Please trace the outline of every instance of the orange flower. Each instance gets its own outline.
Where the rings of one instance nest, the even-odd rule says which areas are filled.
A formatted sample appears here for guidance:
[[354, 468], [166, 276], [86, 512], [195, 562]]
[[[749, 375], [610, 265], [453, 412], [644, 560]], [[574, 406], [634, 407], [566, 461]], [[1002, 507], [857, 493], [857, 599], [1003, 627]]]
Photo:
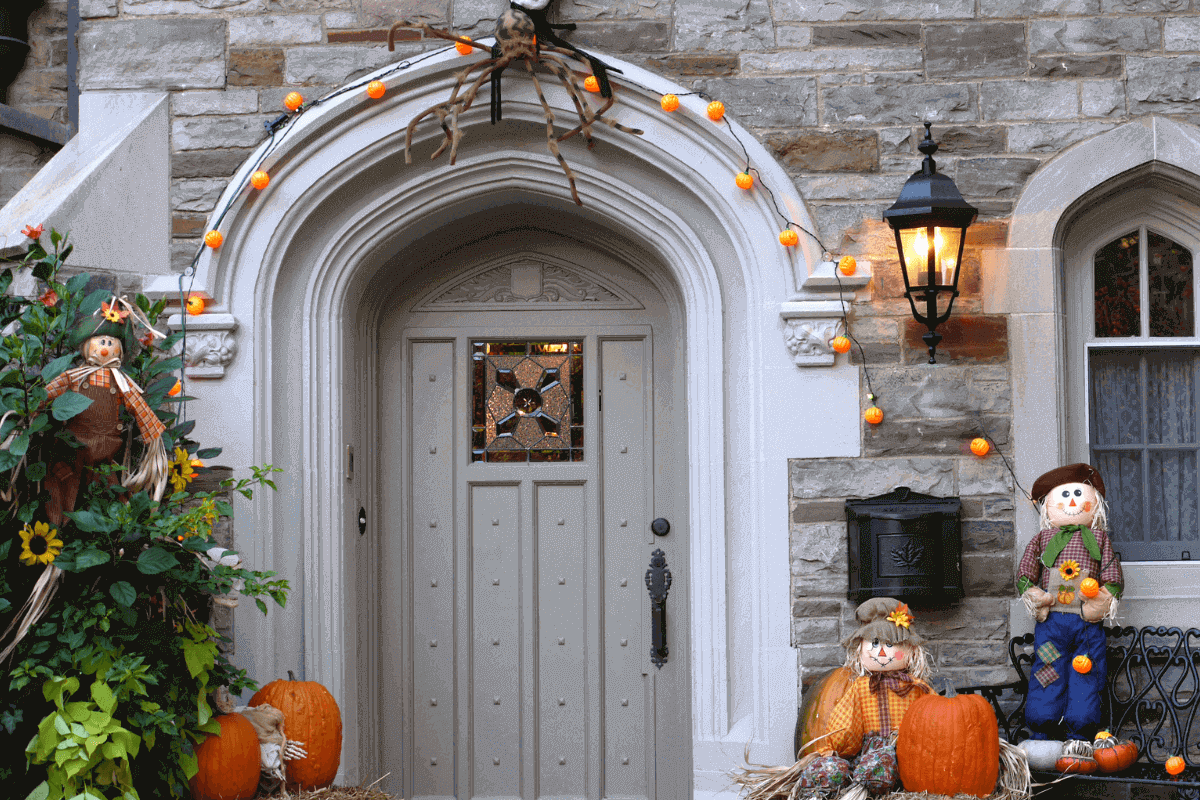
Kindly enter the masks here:
[[154, 335], [148, 330], [144, 335], [140, 337], [138, 341], [142, 344], [143, 347], [149, 348], [153, 346], [154, 340]]
[[115, 323], [119, 323], [129, 316], [130, 311], [120, 309], [115, 301], [111, 304], [102, 302], [102, 314], [107, 321]]
[[53, 307], [59, 301], [59, 297], [53, 288], [48, 288], [44, 294], [40, 296], [39, 301], [43, 303], [46, 307]]
[[29, 224], [22, 230], [22, 234], [33, 240], [38, 240], [44, 231], [43, 225], [39, 224], [35, 226]]
[[913, 618], [906, 603], [900, 603], [897, 607], [886, 619], [898, 627], [909, 628]]

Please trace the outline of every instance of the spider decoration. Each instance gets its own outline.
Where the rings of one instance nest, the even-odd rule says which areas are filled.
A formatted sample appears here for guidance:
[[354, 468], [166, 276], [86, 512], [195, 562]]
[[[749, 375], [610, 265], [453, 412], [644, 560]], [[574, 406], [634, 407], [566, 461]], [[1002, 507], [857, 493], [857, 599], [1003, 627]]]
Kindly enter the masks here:
[[[602, 116], [616, 103], [606, 72], [618, 70], [574, 47], [554, 34], [555, 29], [573, 29], [575, 25], [551, 25], [546, 19], [546, 8], [551, 0], [516, 0], [497, 19], [494, 35], [497, 44], [489, 46], [422, 23], [397, 22], [389, 31], [388, 46], [393, 51], [396, 30], [416, 27], [431, 36], [469, 45], [489, 52], [490, 57], [471, 64], [457, 74], [454, 88], [449, 99], [416, 115], [408, 126], [405, 141], [405, 161], [411, 165], [411, 143], [416, 126], [429, 115], [437, 115], [446, 138], [432, 155], [431, 160], [439, 157], [449, 147], [451, 164], [455, 163], [462, 132], [458, 118], [471, 107], [484, 83], [491, 80], [492, 124], [501, 119], [499, 78], [503, 71], [516, 62], [522, 62], [530, 76], [546, 117], [547, 146], [566, 174], [575, 204], [583, 205], [576, 188], [574, 173], [560, 152], [559, 143], [577, 134], [582, 134], [590, 150], [594, 145], [591, 125], [600, 122], [623, 132], [639, 135], [643, 132]], [[579, 125], [556, 136], [554, 113], [546, 99], [535, 69], [540, 64], [556, 76], [571, 98], [579, 119]], [[588, 62], [597, 78], [604, 101], [598, 109], [593, 109], [576, 75], [559, 54]], [[462, 88], [475, 70], [482, 70], [464, 92]]]

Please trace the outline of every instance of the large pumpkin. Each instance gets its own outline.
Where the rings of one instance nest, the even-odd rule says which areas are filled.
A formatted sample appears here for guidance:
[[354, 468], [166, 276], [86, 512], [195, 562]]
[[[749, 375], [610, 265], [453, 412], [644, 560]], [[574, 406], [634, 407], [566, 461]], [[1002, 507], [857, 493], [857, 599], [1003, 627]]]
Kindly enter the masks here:
[[968, 794], [983, 798], [994, 792], [999, 770], [999, 735], [997, 719], [988, 701], [979, 695], [965, 694], [950, 698], [932, 694], [919, 698], [906, 712], [900, 727], [897, 742], [897, 759], [901, 781], [906, 791], [945, 795]]
[[189, 783], [193, 800], [245, 800], [254, 796], [258, 788], [261, 766], [259, 742], [254, 726], [241, 714], [233, 713], [215, 717], [220, 727], [220, 734], [209, 735], [195, 750], [199, 770]]
[[318, 789], [330, 786], [338, 770], [342, 740], [342, 727], [339, 710], [336, 701], [326, 688], [317, 682], [295, 680], [290, 670], [288, 680], [278, 679], [269, 683], [253, 695], [249, 703], [252, 707], [267, 703], [283, 712], [285, 732], [288, 740], [302, 742], [307, 754], [305, 758], [285, 761], [288, 788]]
[[845, 693], [848, 685], [855, 677], [848, 667], [842, 666], [830, 671], [818, 679], [804, 694], [804, 698], [800, 709], [795, 742], [798, 751], [797, 758], [817, 750], [822, 746], [820, 742], [811, 747], [807, 746], [815, 739], [829, 733], [828, 721], [835, 705]]

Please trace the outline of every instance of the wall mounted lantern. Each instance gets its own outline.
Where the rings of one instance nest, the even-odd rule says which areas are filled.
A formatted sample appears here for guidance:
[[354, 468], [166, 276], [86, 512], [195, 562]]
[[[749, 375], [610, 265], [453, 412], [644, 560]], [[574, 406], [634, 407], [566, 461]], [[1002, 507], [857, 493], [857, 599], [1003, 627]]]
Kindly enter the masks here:
[[[928, 347], [930, 365], [935, 363], [935, 350], [942, 337], [935, 329], [950, 317], [954, 299], [959, 295], [957, 287], [966, 230], [975, 219], [978, 211], [965, 201], [951, 178], [937, 172], [933, 156], [939, 145], [931, 139], [930, 122], [925, 122], [925, 138], [917, 147], [925, 157], [920, 171], [914, 173], [905, 183], [898, 199], [882, 216], [895, 233], [906, 291], [914, 317], [929, 329], [922, 337]], [[939, 314], [938, 297], [945, 297], [945, 310]], [[919, 310], [918, 301], [924, 306], [924, 312]]]

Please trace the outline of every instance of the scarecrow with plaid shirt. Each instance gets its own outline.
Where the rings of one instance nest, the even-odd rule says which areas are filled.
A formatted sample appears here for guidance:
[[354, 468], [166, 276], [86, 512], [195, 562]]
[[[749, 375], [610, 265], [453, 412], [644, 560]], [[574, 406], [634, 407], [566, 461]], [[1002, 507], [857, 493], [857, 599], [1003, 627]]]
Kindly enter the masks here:
[[1123, 572], [1108, 535], [1104, 483], [1098, 472], [1088, 464], [1071, 464], [1044, 473], [1033, 485], [1033, 499], [1041, 505], [1041, 530], [1026, 547], [1018, 569], [1017, 589], [1036, 623], [1033, 663], [1025, 715], [1035, 740], [1057, 739], [1062, 732], [1070, 743], [1090, 742], [1101, 722], [1101, 695], [1107, 678], [1106, 640], [1102, 619], [1115, 617], [1117, 603], [1123, 588]]

